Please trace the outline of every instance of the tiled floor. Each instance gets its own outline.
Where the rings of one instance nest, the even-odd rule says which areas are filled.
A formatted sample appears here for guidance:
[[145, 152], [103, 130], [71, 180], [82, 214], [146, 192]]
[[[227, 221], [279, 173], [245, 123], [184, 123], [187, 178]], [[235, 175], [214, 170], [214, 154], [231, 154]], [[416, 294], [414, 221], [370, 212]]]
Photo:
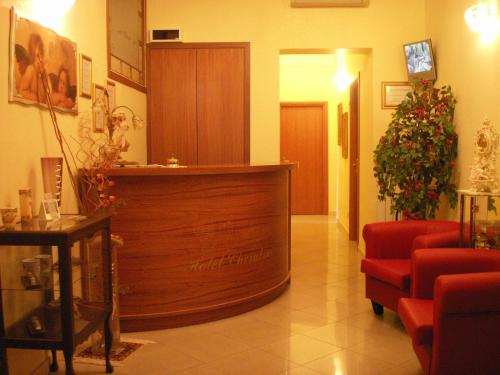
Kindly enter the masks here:
[[[382, 319], [372, 314], [370, 302], [364, 297], [364, 279], [359, 270], [360, 256], [354, 243], [349, 242], [346, 235], [332, 219], [325, 216], [295, 216], [292, 221], [292, 282], [289, 289], [275, 301], [261, 308], [236, 317], [200, 325], [175, 329], [127, 334], [122, 336], [153, 340], [156, 344], [147, 344], [127, 360], [124, 367], [115, 367], [115, 375], [171, 375], [287, 375], [319, 375], [391, 374], [396, 375], [423, 374], [412, 349], [410, 340], [396, 314], [386, 310]], [[76, 365], [77, 374], [104, 374], [104, 367]]]

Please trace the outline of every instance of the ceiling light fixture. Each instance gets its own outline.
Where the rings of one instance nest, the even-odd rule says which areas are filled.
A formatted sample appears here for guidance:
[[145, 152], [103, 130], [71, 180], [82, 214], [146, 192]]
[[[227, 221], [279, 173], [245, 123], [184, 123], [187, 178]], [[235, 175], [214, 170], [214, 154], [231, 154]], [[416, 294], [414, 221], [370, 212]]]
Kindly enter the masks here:
[[492, 40], [497, 36], [500, 31], [500, 23], [497, 12], [497, 0], [490, 0], [488, 1], [484, 1], [470, 7], [465, 11], [464, 16], [466, 22], [469, 28], [473, 31], [481, 34], [481, 40], [486, 41]]

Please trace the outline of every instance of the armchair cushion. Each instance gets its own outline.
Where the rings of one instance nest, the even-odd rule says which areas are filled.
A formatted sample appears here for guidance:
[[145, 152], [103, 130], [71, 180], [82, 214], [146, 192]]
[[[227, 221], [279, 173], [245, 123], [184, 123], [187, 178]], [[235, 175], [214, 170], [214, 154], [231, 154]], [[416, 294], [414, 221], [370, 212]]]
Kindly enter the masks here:
[[398, 313], [411, 338], [412, 338], [414, 345], [432, 345], [432, 336], [434, 304], [432, 300], [405, 298], [400, 298], [398, 306]]
[[361, 265], [361, 271], [370, 276], [397, 287], [402, 290], [408, 290], [410, 283], [410, 259], [363, 259]]

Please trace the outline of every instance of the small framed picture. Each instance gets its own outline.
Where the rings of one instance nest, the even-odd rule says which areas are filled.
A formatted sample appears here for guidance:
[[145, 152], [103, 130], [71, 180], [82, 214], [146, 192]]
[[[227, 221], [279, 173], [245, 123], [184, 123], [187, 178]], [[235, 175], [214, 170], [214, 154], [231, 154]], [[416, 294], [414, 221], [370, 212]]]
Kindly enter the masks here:
[[109, 109], [110, 113], [116, 106], [116, 86], [115, 82], [109, 80], [108, 79], [106, 83], [106, 87], [108, 94], [108, 101]]
[[84, 54], [80, 54], [80, 75], [79, 96], [87, 98], [92, 98], [92, 59]]
[[104, 132], [105, 120], [105, 109], [106, 111], [105, 105], [106, 101], [105, 94], [105, 89], [102, 85], [94, 84], [93, 95], [92, 99], [93, 105], [93, 128], [94, 132], [100, 133]]
[[407, 94], [412, 91], [412, 86], [407, 82], [382, 82], [382, 109], [397, 108], [400, 103], [405, 99]]
[[43, 199], [41, 205], [40, 210], [39, 217], [46, 220], [47, 221], [51, 221], [60, 219], [60, 213], [57, 199], [53, 198], [45, 198], [47, 199]]
[[338, 138], [338, 145], [341, 146], [342, 144], [342, 139], [343, 119], [343, 108], [342, 103], [339, 103], [337, 107], [337, 112]]
[[344, 159], [348, 159], [349, 139], [348, 135], [349, 131], [348, 120], [349, 117], [347, 112], [344, 112], [342, 118], [342, 156]]

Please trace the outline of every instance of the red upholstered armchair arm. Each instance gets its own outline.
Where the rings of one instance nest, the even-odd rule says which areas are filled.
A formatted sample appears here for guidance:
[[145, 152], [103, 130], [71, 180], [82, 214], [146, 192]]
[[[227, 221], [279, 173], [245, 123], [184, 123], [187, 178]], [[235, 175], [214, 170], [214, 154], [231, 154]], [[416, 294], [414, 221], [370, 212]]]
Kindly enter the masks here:
[[[408, 259], [415, 248], [413, 243], [416, 238], [422, 236], [432, 236], [429, 240], [425, 238], [419, 238], [419, 243], [426, 243], [426, 241], [435, 241], [437, 243], [443, 241], [453, 241], [451, 233], [444, 237], [436, 236], [437, 233], [448, 232], [458, 230], [458, 223], [449, 221], [430, 220], [415, 221], [411, 219], [406, 221], [396, 221], [366, 224], [363, 229], [363, 235], [366, 245], [366, 258], [393, 258]], [[457, 246], [448, 244], [445, 246]]]
[[439, 275], [458, 274], [482, 272], [500, 271], [500, 252], [494, 251], [474, 249], [441, 248], [439, 249], [423, 249], [414, 251], [412, 255], [411, 270], [411, 280], [412, 284], [411, 289], [413, 298], [420, 298], [433, 299], [433, 294], [434, 282]]
[[438, 277], [434, 287], [434, 305], [435, 317], [445, 314], [453, 313], [457, 314], [472, 313], [500, 312], [500, 271], [498, 272], [490, 272], [444, 275]]
[[452, 231], [442, 232], [426, 234], [427, 235], [420, 235], [415, 238], [413, 242], [413, 249], [443, 248], [454, 248], [459, 246], [460, 238], [460, 234], [459, 230], [454, 230]]

